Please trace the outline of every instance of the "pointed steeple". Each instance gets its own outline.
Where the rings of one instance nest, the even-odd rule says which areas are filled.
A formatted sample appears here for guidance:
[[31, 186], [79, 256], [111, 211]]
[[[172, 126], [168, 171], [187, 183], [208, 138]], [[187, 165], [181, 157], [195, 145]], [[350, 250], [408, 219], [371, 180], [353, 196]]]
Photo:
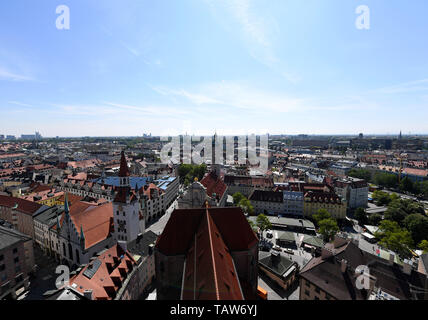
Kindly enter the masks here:
[[80, 237], [80, 241], [84, 243], [85, 242], [85, 238], [82, 224], [81, 226]]
[[57, 213], [56, 220], [57, 220], [56, 223], [57, 232], [59, 232], [60, 228], [60, 223], [59, 216]]
[[129, 177], [130, 175], [128, 168], [128, 167], [127, 163], [126, 158], [123, 150], [121, 153], [120, 169], [119, 172], [119, 177]]
[[69, 209], [68, 197], [68, 193], [65, 193], [64, 208], [66, 217], [68, 217], [70, 212]]

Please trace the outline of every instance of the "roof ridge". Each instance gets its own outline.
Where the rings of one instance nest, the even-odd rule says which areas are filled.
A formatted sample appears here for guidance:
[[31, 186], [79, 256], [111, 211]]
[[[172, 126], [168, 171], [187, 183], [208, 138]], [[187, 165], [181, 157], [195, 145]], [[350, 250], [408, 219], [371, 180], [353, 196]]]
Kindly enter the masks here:
[[209, 239], [211, 255], [212, 262], [213, 268], [214, 281], [216, 293], [217, 300], [220, 300], [218, 285], [218, 280], [216, 270], [215, 261], [213, 244], [212, 239], [212, 235], [210, 221], [214, 222], [210, 216], [209, 213], [208, 208], [206, 208], [206, 212], [205, 212], [207, 220], [206, 218], [206, 222], [207, 224], [209, 235]]

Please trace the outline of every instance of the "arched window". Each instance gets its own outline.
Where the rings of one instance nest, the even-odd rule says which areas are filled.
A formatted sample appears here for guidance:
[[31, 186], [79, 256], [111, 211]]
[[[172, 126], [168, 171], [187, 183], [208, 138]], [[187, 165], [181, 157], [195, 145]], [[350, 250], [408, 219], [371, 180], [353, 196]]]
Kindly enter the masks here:
[[75, 254], [76, 252], [76, 256], [77, 264], [80, 264], [80, 257], [78, 249], [77, 248]]
[[63, 255], [65, 258], [66, 254], [66, 247], [64, 241], [63, 243]]

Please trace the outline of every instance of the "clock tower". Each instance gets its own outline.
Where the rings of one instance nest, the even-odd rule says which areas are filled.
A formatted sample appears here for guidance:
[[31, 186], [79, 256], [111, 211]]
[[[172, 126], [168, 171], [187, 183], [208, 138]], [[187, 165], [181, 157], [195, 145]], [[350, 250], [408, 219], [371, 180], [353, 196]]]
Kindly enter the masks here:
[[130, 176], [127, 163], [124, 152], [122, 150], [121, 157], [119, 175], [119, 184], [113, 203], [114, 229], [114, 238], [118, 241], [130, 242], [137, 238], [139, 234], [144, 232], [145, 226], [144, 218], [139, 207], [138, 195], [132, 191], [129, 180]]

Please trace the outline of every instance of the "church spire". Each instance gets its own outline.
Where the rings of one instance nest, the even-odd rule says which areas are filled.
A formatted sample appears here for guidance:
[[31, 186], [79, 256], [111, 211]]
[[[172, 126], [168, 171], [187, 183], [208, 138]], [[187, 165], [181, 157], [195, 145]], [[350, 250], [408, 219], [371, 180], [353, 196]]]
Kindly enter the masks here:
[[70, 211], [69, 210], [68, 195], [68, 193], [65, 193], [64, 206], [65, 213], [66, 217], [69, 216]]
[[130, 175], [126, 159], [124, 152], [123, 150], [121, 153], [120, 169], [119, 172], [119, 177], [129, 177]]
[[81, 225], [80, 238], [81, 242], [85, 243], [83, 242], [85, 242], [85, 238], [83, 229], [83, 225]]

